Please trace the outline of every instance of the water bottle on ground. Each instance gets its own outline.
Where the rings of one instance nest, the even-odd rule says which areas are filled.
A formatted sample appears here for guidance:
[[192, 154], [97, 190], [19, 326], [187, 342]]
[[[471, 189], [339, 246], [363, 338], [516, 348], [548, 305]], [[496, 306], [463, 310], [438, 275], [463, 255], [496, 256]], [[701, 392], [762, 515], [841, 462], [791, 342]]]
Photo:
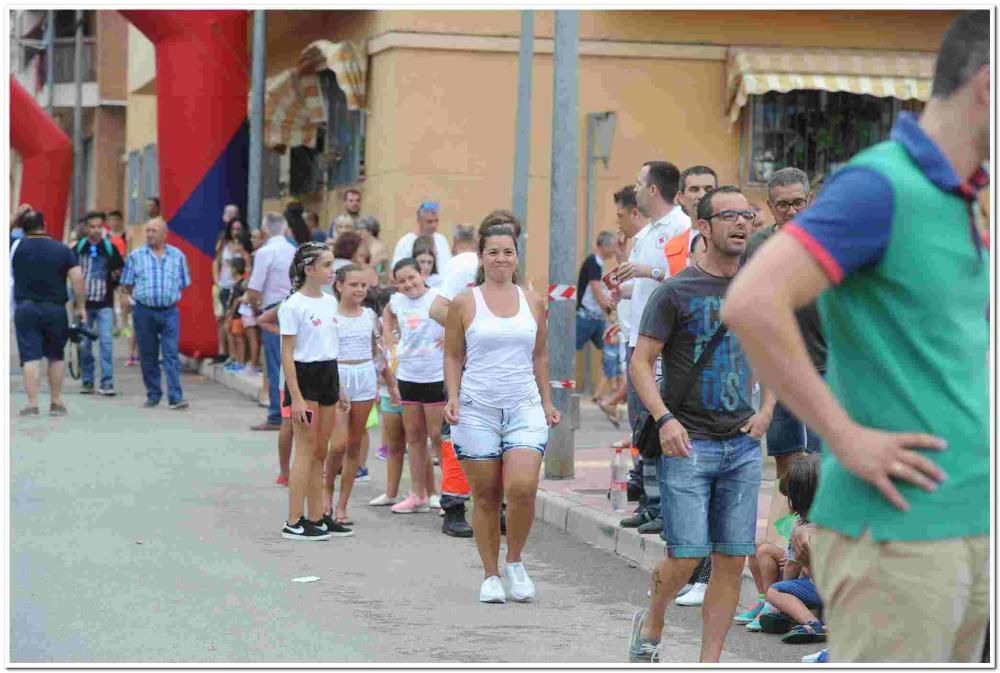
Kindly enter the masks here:
[[622, 448], [616, 448], [614, 456], [611, 462], [611, 480], [609, 496], [610, 498], [612, 509], [616, 512], [624, 511], [628, 507], [627, 496], [627, 465]]

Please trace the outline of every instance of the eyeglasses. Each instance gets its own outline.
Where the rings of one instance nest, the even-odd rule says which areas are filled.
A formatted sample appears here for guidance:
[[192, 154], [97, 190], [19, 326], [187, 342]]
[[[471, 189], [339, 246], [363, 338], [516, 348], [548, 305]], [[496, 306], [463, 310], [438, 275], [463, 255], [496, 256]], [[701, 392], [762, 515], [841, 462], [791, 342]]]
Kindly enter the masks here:
[[783, 213], [787, 211], [790, 207], [794, 207], [798, 211], [802, 210], [807, 204], [807, 199], [801, 198], [792, 201], [779, 201], [773, 204], [776, 210]]
[[743, 211], [739, 210], [724, 210], [710, 216], [708, 219], [709, 221], [715, 218], [719, 218], [728, 223], [735, 223], [741, 217], [748, 223], [753, 223], [756, 218], [756, 213], [751, 210], [747, 210]]
[[439, 203], [435, 201], [425, 201], [420, 204], [419, 210], [426, 210], [436, 212], [439, 210]]

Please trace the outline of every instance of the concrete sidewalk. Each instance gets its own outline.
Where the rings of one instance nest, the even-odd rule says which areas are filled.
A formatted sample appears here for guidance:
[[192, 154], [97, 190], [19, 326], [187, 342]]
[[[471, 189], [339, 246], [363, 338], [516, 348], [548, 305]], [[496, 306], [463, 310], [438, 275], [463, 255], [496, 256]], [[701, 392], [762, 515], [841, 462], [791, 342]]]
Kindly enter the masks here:
[[[580, 424], [575, 433], [575, 473], [572, 479], [544, 479], [540, 480], [535, 519], [542, 520], [593, 546], [615, 553], [629, 563], [650, 571], [665, 554], [665, 545], [659, 535], [640, 535], [633, 529], [620, 528], [619, 521], [631, 513], [636, 503], [629, 503], [629, 510], [614, 513], [607, 495], [610, 482], [610, 463], [614, 454], [613, 443], [628, 438], [627, 424], [619, 430], [615, 429], [596, 405], [585, 397], [580, 403]], [[263, 394], [261, 376], [225, 372], [220, 365], [183, 358], [185, 367], [238, 392], [259, 403]], [[757, 540], [764, 540], [768, 513], [775, 486], [775, 460], [764, 456], [764, 476], [758, 501]], [[749, 567], [745, 567], [745, 587], [750, 579]]]

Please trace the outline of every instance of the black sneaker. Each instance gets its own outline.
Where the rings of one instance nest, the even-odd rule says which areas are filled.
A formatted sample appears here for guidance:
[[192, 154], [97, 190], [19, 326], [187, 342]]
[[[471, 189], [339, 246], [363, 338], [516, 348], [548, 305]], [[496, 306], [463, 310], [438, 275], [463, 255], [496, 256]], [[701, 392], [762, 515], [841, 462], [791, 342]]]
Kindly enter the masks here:
[[659, 534], [663, 529], [663, 519], [659, 517], [641, 525], [636, 529], [639, 534]]
[[307, 541], [328, 540], [331, 536], [330, 532], [320, 530], [303, 516], [293, 525], [286, 522], [282, 530], [281, 535], [284, 539]]
[[625, 528], [637, 528], [642, 525], [651, 521], [652, 520], [647, 510], [643, 509], [643, 510], [635, 514], [620, 521], [619, 526]]
[[325, 514], [318, 522], [308, 522], [319, 530], [328, 533], [334, 537], [347, 537], [355, 535], [353, 530], [335, 521], [329, 514]]
[[95, 390], [93, 382], [83, 382], [81, 386], [80, 394], [85, 395], [90, 395], [94, 394], [94, 390]]

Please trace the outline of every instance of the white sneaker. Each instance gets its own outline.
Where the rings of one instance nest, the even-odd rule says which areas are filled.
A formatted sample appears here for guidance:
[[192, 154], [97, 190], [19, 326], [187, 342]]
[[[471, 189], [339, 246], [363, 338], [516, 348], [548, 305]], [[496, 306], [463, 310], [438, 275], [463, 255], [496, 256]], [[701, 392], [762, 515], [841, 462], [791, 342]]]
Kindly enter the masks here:
[[482, 584], [479, 598], [480, 602], [487, 603], [506, 603], [506, 597], [502, 582], [498, 576], [491, 576], [485, 580]]
[[535, 586], [525, 570], [523, 563], [518, 562], [516, 563], [508, 563], [505, 567], [504, 572], [509, 585], [511, 598], [516, 601], [523, 602], [529, 601], [535, 597]]
[[428, 507], [431, 509], [440, 509], [441, 507], [440, 496], [436, 494], [433, 494], [428, 496]]
[[383, 493], [370, 501], [368, 506], [392, 506], [402, 501], [400, 497], [391, 498]]
[[695, 583], [689, 591], [682, 595], [676, 598], [675, 603], [682, 606], [700, 606], [703, 604], [705, 595], [707, 588], [707, 584], [703, 583]]

